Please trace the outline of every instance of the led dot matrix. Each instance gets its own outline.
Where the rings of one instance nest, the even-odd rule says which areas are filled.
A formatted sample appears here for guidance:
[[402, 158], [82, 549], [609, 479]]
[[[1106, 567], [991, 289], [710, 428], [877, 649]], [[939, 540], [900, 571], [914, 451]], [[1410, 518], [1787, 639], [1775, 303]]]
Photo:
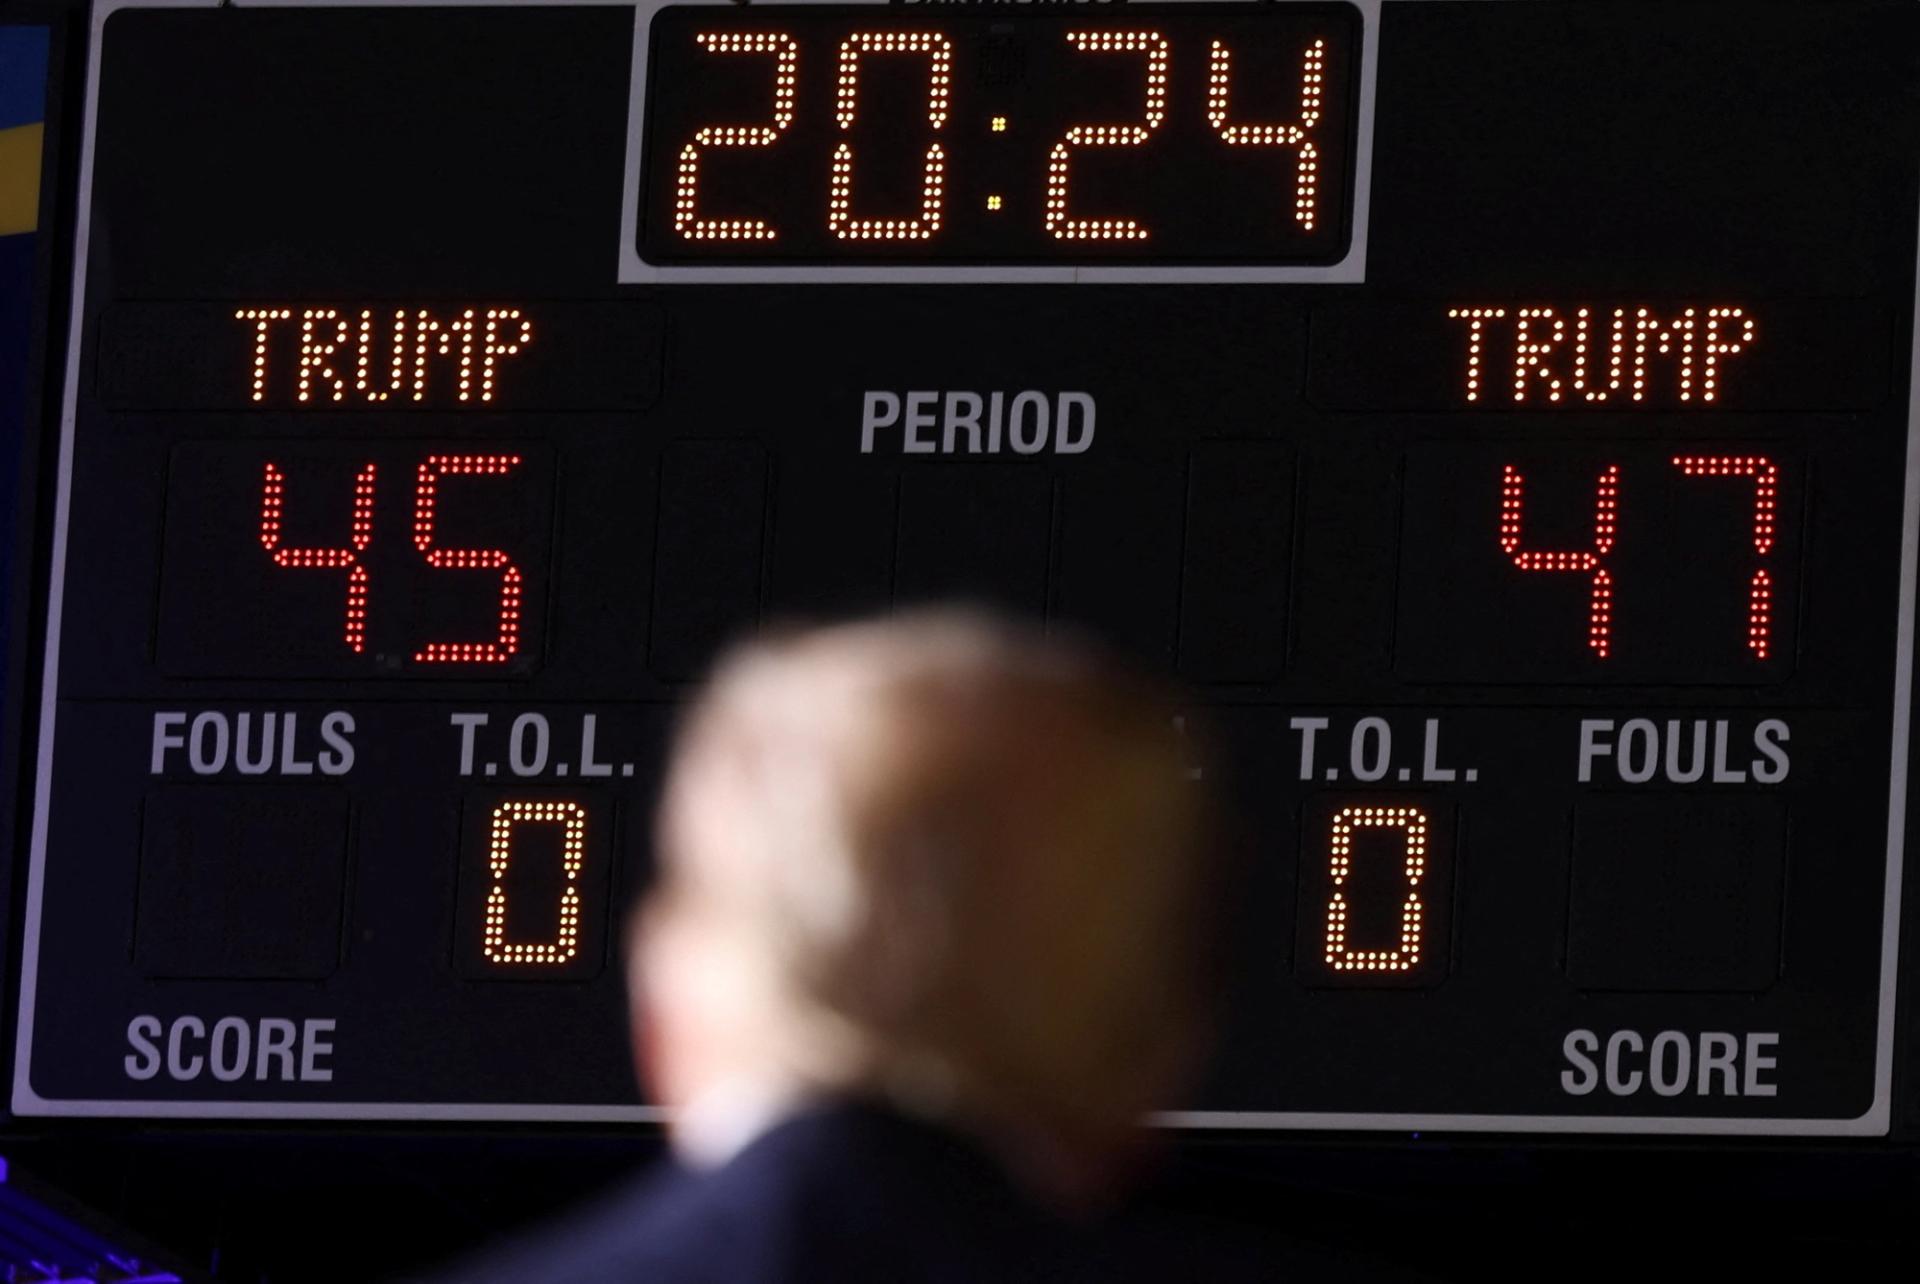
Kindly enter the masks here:
[[1511, 318], [1510, 400], [1518, 405], [1541, 393], [1548, 405], [1564, 402], [1603, 404], [1617, 397], [1642, 405], [1649, 400], [1653, 357], [1674, 357], [1674, 392], [1680, 402], [1718, 402], [1724, 379], [1723, 363], [1751, 347], [1758, 337], [1758, 325], [1743, 307], [1730, 305], [1684, 306], [1665, 320], [1648, 306], [1613, 307], [1602, 321], [1599, 308], [1536, 305], [1520, 307], [1452, 307], [1446, 316], [1468, 324], [1464, 391], [1467, 402], [1483, 401], [1489, 323]]
[[720, 125], [704, 127], [679, 151], [674, 202], [674, 229], [683, 236], [695, 240], [773, 240], [778, 233], [767, 221], [755, 218], [701, 218], [697, 213], [699, 159], [703, 148], [754, 148], [771, 146], [791, 125], [794, 114], [799, 46], [789, 35], [764, 32], [701, 32], [694, 37], [703, 49], [719, 55], [775, 55], [772, 125]]
[[[1365, 805], [1344, 807], [1333, 817], [1329, 837], [1329, 872], [1334, 887], [1326, 908], [1324, 962], [1336, 971], [1350, 973], [1407, 973], [1421, 963], [1424, 926], [1424, 907], [1418, 889], [1428, 865], [1429, 819], [1419, 807]], [[1403, 873], [1407, 889], [1402, 903], [1396, 944], [1390, 949], [1354, 949], [1350, 944], [1349, 902], [1344, 888], [1352, 871], [1354, 831], [1365, 828], [1400, 830], [1403, 843]]]
[[[1593, 546], [1589, 549], [1542, 551], [1522, 548], [1525, 507], [1525, 477], [1516, 466], [1502, 465], [1498, 546], [1517, 569], [1529, 572], [1563, 572], [1592, 574], [1587, 643], [1598, 659], [1612, 655], [1613, 576], [1602, 560], [1613, 548], [1619, 528], [1620, 467], [1614, 463], [1603, 467], [1596, 481]], [[1679, 455], [1670, 462], [1687, 477], [1751, 477], [1754, 487], [1752, 538], [1755, 554], [1765, 558], [1774, 548], [1777, 528], [1779, 468], [1770, 458], [1758, 455]], [[1754, 570], [1748, 585], [1748, 618], [1744, 643], [1754, 659], [1764, 661], [1773, 657], [1773, 576], [1764, 565]]]
[[1606, 465], [1597, 477], [1594, 515], [1594, 542], [1591, 549], [1564, 551], [1531, 551], [1521, 547], [1524, 513], [1524, 475], [1513, 465], [1503, 465], [1498, 545], [1517, 569], [1530, 572], [1591, 573], [1588, 644], [1597, 656], [1604, 659], [1610, 655], [1613, 579], [1601, 560], [1613, 547], [1617, 523], [1619, 465]]
[[287, 308], [261, 309], [239, 309], [235, 313], [236, 319], [255, 322], [255, 339], [253, 351], [251, 386], [251, 399], [257, 402], [265, 399], [267, 386], [268, 342], [269, 327], [272, 322], [291, 319], [293, 310]]
[[1449, 318], [1468, 320], [1468, 340], [1466, 374], [1466, 398], [1469, 402], [1480, 400], [1482, 360], [1485, 321], [1504, 317], [1507, 310], [1499, 308], [1453, 308], [1448, 311]]
[[[831, 161], [828, 224], [834, 235], [845, 240], [926, 240], [940, 231], [944, 207], [947, 155], [937, 140], [929, 143], [923, 163], [921, 212], [917, 218], [858, 218], [852, 214], [854, 153], [850, 142], [844, 140], [836, 145]], [[928, 32], [853, 32], [839, 48], [835, 114], [839, 130], [850, 131], [857, 120], [859, 67], [862, 54], [913, 54], [929, 57], [928, 124], [933, 131], [942, 130], [947, 120], [951, 80], [952, 44], [944, 35]]]
[[277, 566], [296, 569], [349, 569], [345, 608], [344, 641], [355, 653], [364, 652], [367, 611], [368, 572], [358, 555], [371, 544], [376, 470], [370, 461], [356, 475], [353, 494], [350, 541], [346, 547], [284, 547], [281, 542], [287, 477], [279, 466], [270, 460], [264, 467], [259, 527], [260, 542]]
[[[1676, 456], [1672, 462], [1688, 477], [1750, 477], [1754, 482], [1753, 544], [1756, 554], [1763, 557], [1770, 553], [1775, 542], [1778, 481], [1778, 467], [1764, 456]], [[1765, 566], [1755, 569], [1749, 585], [1749, 613], [1747, 645], [1757, 659], [1768, 660], [1772, 650], [1772, 577]]]
[[1324, 84], [1325, 40], [1314, 40], [1302, 58], [1300, 119], [1297, 124], [1229, 124], [1229, 103], [1231, 72], [1231, 51], [1222, 41], [1211, 41], [1207, 101], [1207, 120], [1223, 141], [1232, 146], [1298, 147], [1294, 217], [1304, 230], [1313, 230], [1315, 219], [1318, 151], [1307, 135], [1319, 121]]
[[413, 655], [416, 661], [435, 663], [505, 663], [519, 648], [522, 590], [522, 575], [505, 550], [493, 548], [436, 548], [434, 531], [438, 481], [443, 476], [505, 476], [523, 463], [519, 455], [431, 455], [419, 465], [414, 522], [414, 544], [435, 568], [465, 570], [498, 569], [501, 574], [497, 637], [489, 642], [429, 642]]
[[1146, 53], [1143, 124], [1075, 125], [1052, 149], [1048, 158], [1045, 203], [1045, 229], [1060, 240], [1146, 240], [1149, 230], [1132, 218], [1072, 218], [1068, 212], [1070, 155], [1076, 147], [1141, 146], [1163, 123], [1166, 111], [1169, 46], [1163, 35], [1155, 30], [1133, 31], [1067, 31], [1066, 40], [1078, 50], [1095, 53]]
[[[1322, 22], [1249, 25], [1236, 17], [1192, 40], [1192, 53], [1205, 58], [1206, 77], [1174, 69], [1174, 43], [1191, 23], [1166, 18], [1150, 26], [1069, 25], [1014, 35], [966, 21], [948, 29], [918, 20], [904, 29], [831, 26], [810, 37], [808, 25], [753, 17], [753, 29], [726, 32], [704, 17], [662, 40], [672, 91], [648, 90], [675, 120], [648, 146], [672, 171], [642, 188], [672, 196], [649, 196], [643, 241], [669, 225], [674, 243], [762, 250], [769, 259], [836, 254], [836, 244], [950, 249], [970, 256], [987, 226], [1057, 242], [1139, 246], [1160, 237], [1195, 240], [1252, 233], [1210, 231], [1206, 222], [1169, 214], [1075, 213], [1072, 202], [1100, 199], [1074, 186], [1075, 155], [1085, 149], [1139, 149], [1128, 159], [1150, 168], [1155, 157], [1241, 168], [1230, 155], [1258, 148], [1290, 149], [1291, 177], [1285, 197], [1270, 201], [1255, 192], [1252, 222], [1294, 234], [1322, 233], [1331, 222], [1325, 172], [1348, 136], [1335, 74], [1342, 43]], [[1135, 118], [1076, 123], [1077, 75], [1056, 76], [1055, 52], [1041, 53], [1048, 74], [1025, 81], [996, 69], [1019, 59], [1025, 41], [1097, 57], [1131, 56], [1140, 68], [1141, 103]], [[681, 85], [699, 84], [704, 56], [764, 56], [772, 68], [771, 112], [734, 106], [732, 112], [762, 123], [706, 123], [683, 112]], [[762, 215], [702, 216], [699, 182], [712, 148], [776, 148], [763, 164], [768, 194], [749, 199]], [[868, 57], [924, 57], [928, 69], [925, 141], [910, 141], [917, 117], [904, 103], [876, 106], [862, 75]], [[1269, 43], [1299, 71], [1283, 74], [1279, 119], [1234, 118], [1235, 58], [1252, 58]], [[1031, 155], [1003, 138], [986, 167], [973, 165], [973, 131], [1008, 136], [1015, 115], [1031, 126], [1036, 104], [1046, 120], [1056, 102], [1068, 106], [1063, 125], [1047, 125]], [[891, 210], [860, 176], [918, 155], [919, 200], [902, 191]], [[1265, 64], [1240, 68], [1239, 92], [1270, 103]], [[956, 84], [964, 85], [962, 135], [946, 134]], [[817, 205], [783, 218], [796, 200], [816, 201], [821, 179], [826, 189], [824, 225], [815, 223]], [[831, 139], [817, 137], [829, 114], [824, 66], [832, 59]], [[1037, 211], [1031, 216], [973, 221], [1001, 209]], [[1195, 100], [1170, 116], [1175, 88]], [[1006, 252], [1029, 256], [1034, 247], [1015, 238]], [[963, 195], [958, 214], [946, 202], [955, 189]], [[1018, 174], [992, 171], [1017, 159]], [[727, 172], [743, 179], [751, 167]]]
[[[435, 530], [439, 485], [446, 476], [506, 477], [523, 463], [519, 454], [431, 454], [418, 466], [413, 523], [413, 543], [431, 568], [449, 570], [497, 570], [501, 577], [497, 635], [487, 642], [428, 642], [412, 655], [417, 662], [498, 664], [508, 662], [520, 648], [523, 575], [505, 550], [494, 548], [446, 548], [437, 546]], [[264, 466], [257, 538], [276, 566], [292, 569], [348, 569], [343, 640], [354, 653], [365, 652], [368, 617], [369, 573], [360, 556], [372, 545], [377, 469], [370, 461], [357, 471], [354, 484], [348, 545], [337, 547], [288, 547], [282, 542], [288, 481], [283, 467], [270, 460]]]
[[[502, 359], [517, 356], [535, 339], [532, 321], [517, 306], [466, 307], [443, 321], [424, 309], [397, 309], [377, 328], [389, 336], [386, 387], [376, 386], [376, 310], [365, 307], [352, 316], [335, 307], [300, 308], [299, 345], [294, 370], [295, 399], [300, 404], [347, 402], [350, 388], [358, 399], [377, 404], [399, 396], [419, 403], [429, 399], [429, 357], [455, 358], [457, 401], [487, 403], [495, 401]], [[274, 324], [292, 320], [297, 312], [290, 307], [237, 308], [234, 318], [251, 323], [253, 333], [250, 400], [267, 401]]]
[[[488, 844], [489, 888], [485, 904], [482, 934], [483, 956], [490, 962], [501, 964], [552, 966], [568, 963], [578, 955], [580, 946], [581, 898], [578, 882], [584, 865], [587, 816], [585, 808], [572, 801], [506, 801], [492, 811]], [[532, 943], [509, 941], [506, 934], [508, 896], [505, 881], [513, 854], [513, 841], [517, 828], [530, 823], [562, 826], [562, 873], [565, 883], [558, 905], [556, 933], [552, 941]]]

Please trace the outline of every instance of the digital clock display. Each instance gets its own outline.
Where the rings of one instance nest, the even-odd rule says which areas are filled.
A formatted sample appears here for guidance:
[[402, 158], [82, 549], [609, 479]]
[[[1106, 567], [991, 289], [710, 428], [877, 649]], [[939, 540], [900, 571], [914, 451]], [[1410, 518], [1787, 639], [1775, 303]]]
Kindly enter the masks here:
[[924, 11], [908, 21], [865, 5], [757, 9], [665, 8], [652, 20], [639, 246], [650, 263], [1185, 264], [1326, 264], [1346, 254], [1352, 205], [1361, 17], [1351, 4], [1291, 4], [1274, 9], [1198, 4], [1114, 13], [1026, 10]]
[[651, 875], [650, 816], [678, 711], [728, 640], [787, 622], [975, 601], [1096, 637], [1185, 692], [1164, 764], [1227, 801], [1245, 882], [1210, 928], [1231, 968], [1217, 1063], [1167, 1121], [1192, 1127], [1879, 1135], [1896, 1126], [1892, 1040], [1915, 608], [1914, 337], [1920, 4], [1411, 4], [896, 5], [130, 5], [105, 16], [93, 56], [68, 371], [44, 447], [55, 511], [36, 573], [48, 583], [12, 1106], [21, 1114], [439, 1120], [657, 1120], [631, 1065], [622, 916]]

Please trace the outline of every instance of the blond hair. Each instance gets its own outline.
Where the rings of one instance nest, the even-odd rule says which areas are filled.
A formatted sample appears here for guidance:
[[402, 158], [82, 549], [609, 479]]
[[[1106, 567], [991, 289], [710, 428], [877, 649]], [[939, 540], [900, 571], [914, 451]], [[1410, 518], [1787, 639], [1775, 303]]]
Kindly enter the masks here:
[[873, 1089], [953, 1110], [1040, 1120], [1067, 1137], [1132, 1126], [1188, 1061], [1206, 1005], [1212, 881], [1200, 801], [1179, 760], [1168, 697], [1086, 647], [976, 614], [928, 612], [756, 641], [726, 657], [682, 726], [658, 815], [658, 880], [649, 911], [694, 920], [735, 987], [751, 991], [761, 1053], [797, 1080], [817, 1089]]

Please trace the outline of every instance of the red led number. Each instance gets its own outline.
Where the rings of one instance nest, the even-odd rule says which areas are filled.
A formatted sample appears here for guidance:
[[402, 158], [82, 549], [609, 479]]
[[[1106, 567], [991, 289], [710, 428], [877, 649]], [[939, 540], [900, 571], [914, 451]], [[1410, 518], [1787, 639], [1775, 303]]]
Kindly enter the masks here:
[[[1418, 888], [1427, 871], [1429, 822], [1424, 810], [1409, 806], [1354, 806], [1341, 809], [1333, 818], [1329, 836], [1329, 873], [1334, 887], [1326, 907], [1324, 959], [1329, 968], [1346, 973], [1406, 973], [1420, 965], [1425, 924], [1424, 907]], [[1397, 938], [1391, 948], [1355, 949], [1350, 939], [1349, 900], [1344, 889], [1352, 871], [1354, 831], [1363, 828], [1400, 830], [1403, 843], [1403, 872], [1406, 886]]]
[[[431, 455], [419, 466], [413, 522], [414, 544], [431, 568], [446, 570], [494, 570], [501, 575], [497, 635], [489, 642], [428, 642], [413, 655], [417, 662], [498, 664], [510, 660], [519, 649], [523, 577], [506, 551], [492, 548], [442, 548], [435, 543], [436, 510], [442, 479], [451, 476], [499, 477], [510, 473], [523, 462], [519, 455]], [[343, 634], [346, 645], [357, 654], [365, 651], [368, 616], [369, 572], [360, 556], [372, 545], [376, 466], [370, 461], [356, 472], [348, 542], [338, 547], [288, 547], [284, 542], [283, 531], [288, 483], [283, 469], [271, 460], [265, 464], [260, 503], [259, 541], [276, 566], [292, 569], [343, 569], [348, 571]]]
[[[1778, 479], [1778, 469], [1769, 459], [1759, 456], [1676, 456], [1672, 462], [1688, 477], [1744, 477], [1753, 479], [1755, 494], [1753, 518], [1753, 542], [1756, 554], [1764, 558], [1771, 552], [1775, 540]], [[1747, 646], [1757, 660], [1769, 660], [1772, 649], [1772, 577], [1763, 565], [1754, 571], [1749, 584], [1749, 611]]]
[[[1594, 542], [1590, 549], [1543, 551], [1524, 548], [1525, 476], [1513, 465], [1503, 465], [1498, 545], [1514, 566], [1523, 571], [1587, 573], [1592, 577], [1587, 641], [1597, 657], [1607, 659], [1612, 651], [1613, 578], [1602, 560], [1611, 550], [1618, 530], [1619, 465], [1606, 465], [1597, 478], [1594, 515]], [[1672, 464], [1688, 477], [1711, 478], [1737, 477], [1751, 479], [1754, 489], [1752, 540], [1756, 556], [1768, 557], [1776, 541], [1779, 469], [1769, 458], [1757, 455], [1684, 455], [1672, 457]], [[1773, 577], [1767, 566], [1759, 566], [1749, 579], [1746, 647], [1755, 659], [1765, 661], [1773, 656]]]
[[[578, 883], [584, 865], [586, 842], [586, 810], [575, 802], [507, 801], [494, 808], [491, 818], [488, 852], [489, 886], [483, 917], [483, 955], [490, 963], [514, 965], [557, 966], [571, 962], [579, 953], [581, 932], [581, 896]], [[505, 881], [512, 861], [515, 832], [530, 823], [561, 826], [561, 862], [564, 885], [557, 908], [557, 922], [553, 940], [543, 942], [515, 942], [507, 939], [508, 896]]]
[[1593, 546], [1589, 549], [1562, 551], [1529, 550], [1522, 546], [1525, 502], [1523, 474], [1511, 465], [1504, 465], [1499, 526], [1499, 546], [1515, 567], [1523, 571], [1590, 574], [1588, 645], [1602, 660], [1610, 655], [1613, 581], [1601, 559], [1612, 550], [1616, 531], [1619, 471], [1618, 465], [1608, 465], [1600, 472], [1596, 486]]
[[259, 539], [277, 566], [294, 569], [348, 569], [343, 633], [346, 644], [356, 653], [364, 651], [368, 573], [359, 556], [371, 542], [375, 477], [375, 466], [370, 462], [356, 474], [349, 540], [345, 547], [287, 547], [281, 542], [286, 486], [285, 473], [272, 461], [265, 465], [260, 514]]

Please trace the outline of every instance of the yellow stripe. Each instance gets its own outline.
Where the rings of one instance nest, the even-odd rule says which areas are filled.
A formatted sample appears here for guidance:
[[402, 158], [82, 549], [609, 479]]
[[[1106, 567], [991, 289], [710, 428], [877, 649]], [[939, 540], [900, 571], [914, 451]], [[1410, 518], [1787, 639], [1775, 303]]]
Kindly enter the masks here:
[[40, 170], [43, 129], [41, 122], [0, 130], [0, 236], [35, 231], [39, 202]]

